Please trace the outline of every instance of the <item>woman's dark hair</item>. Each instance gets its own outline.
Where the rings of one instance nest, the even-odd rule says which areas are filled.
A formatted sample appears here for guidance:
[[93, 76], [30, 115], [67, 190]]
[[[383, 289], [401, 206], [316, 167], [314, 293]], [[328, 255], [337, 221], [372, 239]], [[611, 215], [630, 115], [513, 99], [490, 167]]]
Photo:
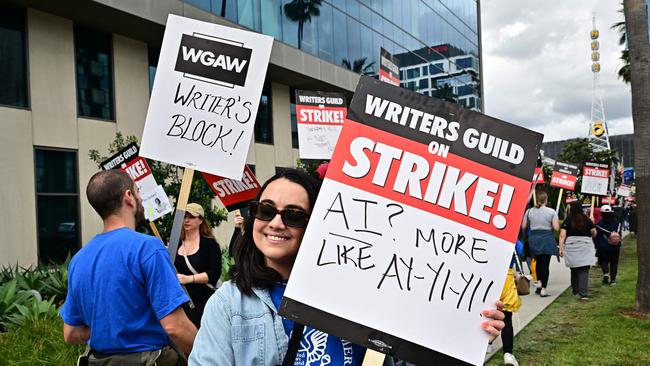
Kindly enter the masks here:
[[582, 205], [579, 201], [571, 202], [569, 209], [569, 225], [575, 230], [581, 230], [585, 228], [588, 217], [584, 213]]
[[[242, 293], [249, 295], [253, 294], [252, 287], [267, 288], [277, 282], [282, 280], [281, 275], [273, 269], [266, 266], [264, 255], [256, 246], [252, 236], [254, 217], [249, 215], [244, 225], [244, 234], [240, 236], [234, 244], [233, 254], [235, 263], [230, 270], [230, 275], [233, 281]], [[313, 209], [320, 187], [320, 183], [314, 178], [305, 172], [297, 169], [289, 168], [279, 172], [265, 182], [256, 198], [257, 202], [268, 185], [272, 182], [279, 179], [286, 179], [303, 187], [307, 192], [310, 206], [309, 211]]]

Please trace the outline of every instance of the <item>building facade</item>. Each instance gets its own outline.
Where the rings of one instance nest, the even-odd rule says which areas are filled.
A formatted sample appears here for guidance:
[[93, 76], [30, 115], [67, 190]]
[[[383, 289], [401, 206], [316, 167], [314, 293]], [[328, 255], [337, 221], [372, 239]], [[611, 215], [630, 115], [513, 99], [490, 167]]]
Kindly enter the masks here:
[[[609, 136], [609, 140], [611, 149], [617, 152], [621, 163], [625, 167], [634, 167], [634, 145], [633, 134], [624, 134], [622, 135], [617, 135]], [[545, 155], [554, 159], [563, 151], [565, 144], [576, 139], [569, 139], [567, 140], [544, 142], [542, 149]]]
[[[298, 160], [298, 144], [295, 111], [294, 89], [345, 92], [350, 99], [361, 74], [377, 75], [380, 47], [406, 60], [403, 75], [411, 75], [410, 69], [445, 63], [428, 87], [417, 90], [434, 96], [438, 89], [453, 82], [437, 82], [442, 79], [470, 81], [451, 85], [460, 100], [469, 100], [465, 95], [475, 95], [474, 105], [464, 101], [469, 108], [480, 110], [480, 2], [476, 0], [410, 0], [406, 1], [352, 0], [292, 1], [288, 0], [62, 0], [56, 2], [29, 0], [6, 0], [0, 6], [0, 123], [4, 129], [0, 137], [0, 166], [4, 179], [0, 189], [0, 197], [4, 210], [0, 217], [0, 232], [2, 236], [0, 264], [34, 265], [40, 261], [59, 260], [68, 252], [73, 252], [103, 228], [101, 221], [87, 202], [84, 191], [87, 181], [99, 168], [88, 156], [92, 148], [104, 153], [117, 132], [141, 137], [167, 15], [172, 14], [268, 34], [275, 38], [265, 85], [255, 126], [255, 136], [248, 153], [247, 162], [253, 166], [260, 182], [273, 175], [278, 168], [295, 166]], [[232, 228], [232, 217], [215, 230], [221, 244], [227, 244]], [[460, 87], [472, 84], [473, 92], [462, 95]], [[310, 4], [312, 11], [304, 12], [299, 5]]]

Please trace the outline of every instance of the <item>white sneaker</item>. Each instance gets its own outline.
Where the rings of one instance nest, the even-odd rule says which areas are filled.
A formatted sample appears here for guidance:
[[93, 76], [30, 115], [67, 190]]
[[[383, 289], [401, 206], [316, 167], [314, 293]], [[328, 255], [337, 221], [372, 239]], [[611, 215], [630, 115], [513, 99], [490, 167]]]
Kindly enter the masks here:
[[505, 353], [504, 356], [504, 365], [519, 366], [518, 362], [514, 355], [509, 353]]
[[540, 297], [545, 297], [549, 296], [549, 294], [546, 289], [547, 288], [542, 288], [540, 292]]

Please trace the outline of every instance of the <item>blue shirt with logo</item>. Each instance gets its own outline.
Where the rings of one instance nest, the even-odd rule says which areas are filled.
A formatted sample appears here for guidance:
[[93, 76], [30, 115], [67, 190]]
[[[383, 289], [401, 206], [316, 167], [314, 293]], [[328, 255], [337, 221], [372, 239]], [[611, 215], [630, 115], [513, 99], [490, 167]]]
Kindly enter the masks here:
[[61, 310], [61, 316], [65, 324], [76, 326], [87, 326], [91, 329], [89, 344], [92, 349], [104, 353], [126, 353], [156, 350], [171, 344], [171, 340], [160, 324], [160, 320], [189, 300], [179, 283], [167, 252], [161, 241], [154, 237], [138, 233], [128, 228], [120, 228], [107, 232], [98, 234], [76, 254], [69, 265], [67, 298]]
[[[334, 366], [361, 366], [365, 352], [365, 348], [315, 329], [305, 326], [294, 366], [323, 366], [327, 365]], [[269, 290], [271, 298], [275, 306], [279, 309], [282, 297], [286, 288], [286, 283], [275, 283]], [[294, 325], [293, 321], [283, 318], [283, 324], [286, 334], [290, 337]]]

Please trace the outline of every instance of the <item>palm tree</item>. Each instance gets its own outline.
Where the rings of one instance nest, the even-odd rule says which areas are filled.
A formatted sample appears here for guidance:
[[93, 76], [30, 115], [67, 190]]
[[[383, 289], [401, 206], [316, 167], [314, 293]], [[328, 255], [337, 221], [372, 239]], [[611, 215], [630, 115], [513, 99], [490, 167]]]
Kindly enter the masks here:
[[438, 98], [449, 102], [456, 103], [457, 103], [457, 97], [454, 92], [451, 84], [445, 84], [442, 86], [438, 87], [436, 91], [434, 91], [434, 96]]
[[342, 59], [342, 66], [349, 70], [362, 75], [373, 75], [374, 73], [373, 67], [375, 63], [374, 61], [366, 65], [367, 57], [363, 57], [353, 61], [352, 63], [347, 59]]
[[298, 22], [298, 47], [300, 50], [303, 36], [304, 22], [311, 22], [312, 16], [319, 16], [320, 12], [319, 7], [321, 6], [322, 0], [292, 0], [291, 2], [284, 5], [284, 13], [290, 21]]
[[[627, 49], [623, 49], [620, 59], [623, 63], [621, 67], [618, 71], [618, 75], [624, 82], [629, 84], [630, 82], [629, 54]], [[625, 47], [627, 40], [626, 27], [625, 20], [614, 23], [609, 29], [614, 29], [618, 31], [619, 35], [618, 44]], [[623, 18], [625, 16], [623, 9], [618, 10], [618, 12], [623, 14]]]
[[630, 79], [632, 98], [632, 107], [634, 134], [635, 164], [635, 176], [638, 224], [637, 241], [638, 267], [638, 276], [636, 292], [636, 311], [645, 314], [650, 314], [650, 221], [650, 168], [650, 121], [650, 74], [650, 40], [648, 34], [648, 16], [646, 0], [623, 0], [630, 62]]

